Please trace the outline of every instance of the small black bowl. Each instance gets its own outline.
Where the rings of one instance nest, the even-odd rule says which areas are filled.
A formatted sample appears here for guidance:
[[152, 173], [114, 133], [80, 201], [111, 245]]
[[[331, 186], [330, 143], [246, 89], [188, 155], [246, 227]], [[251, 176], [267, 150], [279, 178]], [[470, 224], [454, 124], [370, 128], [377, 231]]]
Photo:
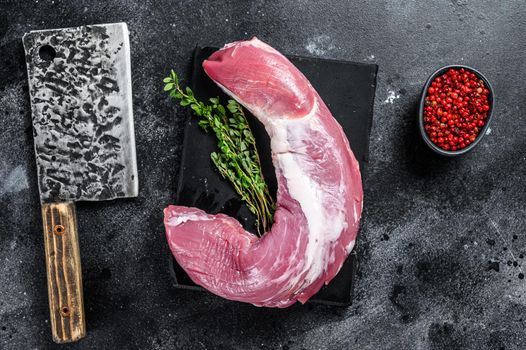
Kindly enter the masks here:
[[[420, 133], [428, 147], [432, 149], [436, 153], [448, 157], [456, 157], [468, 153], [477, 146], [486, 133], [492, 119], [494, 108], [494, 93], [491, 85], [487, 78], [481, 73], [475, 69], [464, 65], [449, 65], [439, 69], [429, 76], [423, 88], [420, 100], [419, 106], [418, 121]], [[450, 68], [457, 69], [463, 68], [466, 70], [475, 73], [479, 78], [483, 80], [486, 87], [489, 91], [488, 100], [490, 106], [484, 126], [473, 143], [463, 149], [455, 151], [447, 151], [434, 144], [430, 139], [425, 131], [423, 118], [424, 114], [425, 100], [428, 89], [434, 79], [448, 71]]]

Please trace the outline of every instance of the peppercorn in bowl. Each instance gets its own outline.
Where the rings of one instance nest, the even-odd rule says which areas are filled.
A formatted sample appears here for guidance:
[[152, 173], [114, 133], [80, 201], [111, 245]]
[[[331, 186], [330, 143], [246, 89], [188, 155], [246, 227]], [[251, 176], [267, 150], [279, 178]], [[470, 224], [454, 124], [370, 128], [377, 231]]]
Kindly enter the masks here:
[[452, 157], [464, 154], [476, 147], [486, 133], [492, 117], [494, 108], [494, 96], [492, 88], [488, 80], [478, 71], [470, 67], [459, 65], [451, 65], [439, 69], [430, 76], [424, 86], [420, 100], [418, 120], [421, 134], [425, 142], [432, 150], [441, 155]]

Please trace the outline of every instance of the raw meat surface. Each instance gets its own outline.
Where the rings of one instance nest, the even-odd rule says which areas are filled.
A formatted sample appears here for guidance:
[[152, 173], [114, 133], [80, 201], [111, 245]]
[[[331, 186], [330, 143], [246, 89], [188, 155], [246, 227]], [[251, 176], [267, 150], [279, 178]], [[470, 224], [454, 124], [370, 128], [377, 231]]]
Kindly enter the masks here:
[[233, 42], [213, 54], [203, 64], [206, 73], [227, 93], [248, 109], [265, 127], [271, 139], [272, 158], [278, 182], [277, 207], [272, 228], [261, 239], [243, 229], [237, 220], [223, 214], [211, 215], [199, 209], [172, 205], [165, 209], [165, 223], [168, 242], [177, 261], [197, 284], [222, 297], [266, 307], [287, 307], [298, 301], [304, 303], [337, 274], [354, 245], [359, 226], [363, 197], [359, 167], [341, 127], [332, 116], [327, 107], [302, 73], [275, 49], [253, 37], [250, 41]]

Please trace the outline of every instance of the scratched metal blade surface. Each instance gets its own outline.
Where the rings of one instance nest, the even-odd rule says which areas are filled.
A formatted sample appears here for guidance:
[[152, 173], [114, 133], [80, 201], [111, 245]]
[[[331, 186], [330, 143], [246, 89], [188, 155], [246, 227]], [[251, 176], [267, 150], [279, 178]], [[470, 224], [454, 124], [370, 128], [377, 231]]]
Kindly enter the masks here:
[[[35, 31], [26, 34], [23, 39], [26, 56], [33, 124], [34, 141], [40, 193], [42, 202], [58, 201], [101, 200], [137, 196], [138, 186], [132, 104], [129, 37], [126, 23], [85, 26], [75, 28]], [[55, 57], [50, 59], [55, 51]]]

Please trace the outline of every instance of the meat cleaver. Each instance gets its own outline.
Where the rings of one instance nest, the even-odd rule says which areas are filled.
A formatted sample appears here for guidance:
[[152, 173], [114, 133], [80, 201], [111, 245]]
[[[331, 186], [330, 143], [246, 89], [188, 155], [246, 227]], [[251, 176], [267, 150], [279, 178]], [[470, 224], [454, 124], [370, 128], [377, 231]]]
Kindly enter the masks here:
[[138, 184], [132, 104], [130, 50], [127, 26], [123, 23], [91, 25], [72, 28], [32, 31], [23, 37], [28, 75], [35, 151], [43, 222], [50, 316], [53, 340], [58, 343], [71, 342], [82, 338], [86, 332], [85, 317], [83, 303], [82, 280], [75, 205], [76, 201], [97, 201], [138, 196]]

